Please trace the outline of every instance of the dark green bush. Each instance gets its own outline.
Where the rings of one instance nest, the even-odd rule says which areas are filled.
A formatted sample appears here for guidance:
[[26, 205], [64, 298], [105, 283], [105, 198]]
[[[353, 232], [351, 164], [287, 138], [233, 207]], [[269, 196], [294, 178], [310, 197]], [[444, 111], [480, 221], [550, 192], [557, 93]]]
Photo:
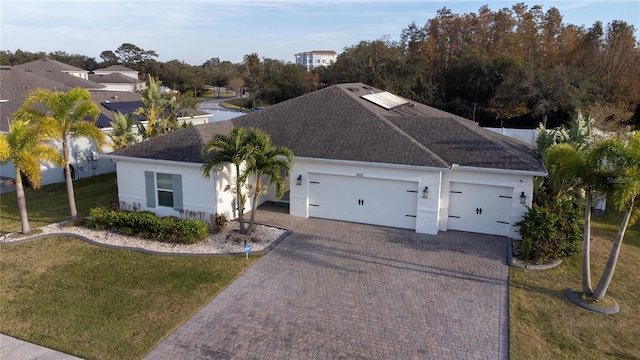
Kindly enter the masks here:
[[91, 209], [89, 218], [85, 219], [85, 226], [99, 230], [109, 229], [120, 233], [127, 236], [131, 236], [135, 235], [148, 239], [172, 243], [192, 244], [203, 240], [207, 237], [208, 231], [208, 223], [198, 220], [180, 219], [171, 216], [160, 218], [152, 212], [146, 211], [141, 212], [131, 211], [116, 211], [106, 206]]
[[583, 236], [583, 232], [580, 220], [581, 210], [570, 201], [554, 200], [547, 204], [541, 205], [535, 204], [527, 211], [522, 220], [516, 223], [519, 232], [522, 237], [523, 259], [540, 263], [547, 261], [559, 259], [569, 256], [578, 250], [578, 245]]

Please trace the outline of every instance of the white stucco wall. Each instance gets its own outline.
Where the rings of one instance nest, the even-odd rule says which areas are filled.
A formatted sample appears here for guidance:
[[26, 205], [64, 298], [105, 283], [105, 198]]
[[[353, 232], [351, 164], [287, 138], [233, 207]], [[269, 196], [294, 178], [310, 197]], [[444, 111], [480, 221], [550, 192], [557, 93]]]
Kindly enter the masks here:
[[103, 88], [99, 90], [102, 91], [117, 91], [132, 92], [136, 91], [137, 86], [136, 84], [126, 83], [101, 83], [100, 84], [106, 86]]
[[147, 210], [155, 213], [159, 216], [173, 216], [180, 217], [180, 213], [172, 208], [157, 206], [153, 208], [147, 207], [145, 180], [145, 171], [151, 171], [156, 173], [177, 174], [182, 174], [183, 209], [197, 212], [201, 211], [206, 213], [205, 220], [209, 220], [210, 215], [216, 213], [216, 200], [215, 196], [216, 186], [214, 176], [209, 180], [205, 179], [201, 174], [199, 165], [154, 161], [137, 161], [117, 160], [116, 165], [119, 201], [130, 205], [134, 203], [140, 204], [140, 210]]
[[[74, 166], [75, 172], [75, 180], [102, 174], [115, 172], [115, 164], [108, 159], [102, 158], [99, 154], [99, 159], [93, 163], [88, 160], [91, 156], [92, 152], [97, 152], [101, 154], [105, 152], [110, 152], [113, 150], [107, 146], [102, 149], [98, 150], [94, 142], [85, 137], [69, 139], [68, 153], [70, 165]], [[42, 179], [41, 185], [46, 185], [63, 182], [65, 181], [63, 167], [50, 163], [41, 163]], [[15, 171], [12, 161], [1, 165], [0, 172], [1, 176], [15, 179]], [[52, 141], [51, 144], [61, 151], [62, 147], [61, 143], [57, 141]]]
[[[155, 213], [160, 216], [173, 216], [180, 217], [180, 213], [172, 208], [157, 206], [153, 208], [147, 207], [145, 176], [145, 171], [150, 171], [155, 173], [178, 174], [182, 175], [183, 209], [196, 212], [201, 211], [205, 213], [205, 221], [209, 222], [212, 214], [224, 214], [228, 220], [236, 219], [238, 215], [235, 200], [235, 193], [232, 188], [226, 189], [228, 184], [235, 184], [235, 168], [231, 163], [221, 167], [214, 172], [209, 179], [204, 178], [200, 169], [202, 164], [192, 164], [144, 159], [114, 157], [117, 164], [118, 192], [119, 201], [130, 205], [134, 203], [140, 204], [140, 210], [147, 210]], [[246, 188], [242, 188], [246, 195], [245, 214], [251, 210], [252, 200], [248, 195]], [[267, 201], [267, 196], [260, 198], [260, 203]], [[256, 181], [253, 176], [249, 181]]]

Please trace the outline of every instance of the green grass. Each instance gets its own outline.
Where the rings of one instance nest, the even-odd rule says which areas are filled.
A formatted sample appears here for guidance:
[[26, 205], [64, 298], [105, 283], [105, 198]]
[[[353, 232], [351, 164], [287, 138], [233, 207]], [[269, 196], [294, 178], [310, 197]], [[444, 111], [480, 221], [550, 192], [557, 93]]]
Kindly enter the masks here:
[[[66, 220], [71, 217], [65, 183], [59, 183], [44, 186], [39, 190], [25, 189], [28, 216], [31, 229], [41, 226]], [[117, 185], [115, 173], [111, 173], [83, 179], [74, 182], [74, 189], [77, 211], [79, 216], [87, 216], [91, 208], [101, 204], [106, 204], [112, 200], [117, 200]], [[16, 193], [14, 191], [0, 195], [0, 235], [21, 230], [21, 224], [18, 210]]]
[[53, 237], [24, 243], [0, 246], [0, 332], [34, 343], [87, 359], [139, 359], [204, 305], [253, 263], [259, 256], [251, 256], [247, 262], [243, 256], [221, 256], [195, 257], [150, 255], [132, 251], [110, 249], [89, 245], [77, 239], [62, 237]]
[[[568, 288], [581, 289], [581, 254], [577, 254], [563, 262], [559, 267], [544, 271], [528, 271], [510, 268], [510, 355], [513, 359], [640, 359], [640, 311], [640, 283], [637, 279], [640, 260], [640, 222], [628, 228], [623, 244], [614, 276], [607, 294], [618, 301], [622, 310], [616, 315], [604, 315], [585, 310], [572, 304], [565, 296], [564, 291]], [[608, 209], [604, 216], [592, 218], [592, 280], [595, 287], [602, 273], [621, 219], [623, 214]]]

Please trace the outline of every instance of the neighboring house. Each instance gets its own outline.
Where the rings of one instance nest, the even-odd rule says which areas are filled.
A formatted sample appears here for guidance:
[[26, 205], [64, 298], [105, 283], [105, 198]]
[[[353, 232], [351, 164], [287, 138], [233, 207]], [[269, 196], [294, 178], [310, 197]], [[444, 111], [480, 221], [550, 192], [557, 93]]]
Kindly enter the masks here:
[[140, 91], [142, 88], [144, 83], [138, 79], [139, 72], [121, 65], [113, 65], [103, 69], [97, 69], [93, 71], [93, 74], [89, 74], [89, 80], [101, 84], [106, 87], [102, 90], [109, 91]]
[[[88, 89], [91, 94], [92, 102], [99, 106], [100, 112], [96, 125], [108, 134], [112, 131], [110, 122], [114, 120], [114, 112], [132, 113], [143, 106], [139, 93], [127, 91], [105, 91], [103, 86], [78, 76], [83, 70], [49, 59], [44, 59], [17, 66], [0, 66], [0, 132], [6, 133], [9, 128], [9, 122], [13, 113], [21, 106], [28, 95], [37, 88], [43, 88], [54, 91], [67, 91], [75, 87], [82, 87]], [[97, 149], [95, 144], [85, 138], [71, 139], [69, 150], [70, 163], [73, 168], [73, 174], [76, 179], [115, 171], [115, 163], [107, 159], [100, 158], [100, 153], [112, 151], [107, 145], [104, 149]], [[65, 181], [62, 169], [52, 164], [42, 163], [41, 167], [43, 176], [42, 185]], [[212, 115], [196, 109], [183, 109], [180, 113], [179, 121], [195, 124], [206, 123]], [[15, 171], [12, 163], [1, 164], [0, 171], [2, 177], [15, 178]], [[62, 146], [54, 142], [54, 146]], [[144, 119], [140, 119], [145, 124]]]
[[[223, 189], [232, 182], [232, 165], [223, 167], [207, 182], [199, 171], [203, 161], [200, 149], [217, 133], [228, 133], [233, 126], [259, 128], [270, 134], [273, 144], [290, 148], [297, 157], [289, 181], [288, 198], [291, 216], [323, 218], [411, 229], [419, 233], [436, 234], [440, 231], [457, 230], [520, 238], [514, 226], [532, 203], [534, 177], [548, 174], [541, 160], [528, 144], [481, 128], [471, 121], [360, 83], [334, 85], [231, 120], [196, 126], [114, 152], [106, 156], [117, 161], [119, 201], [140, 203], [143, 210], [150, 210], [162, 215], [178, 215], [179, 208], [209, 214], [220, 213], [235, 219], [233, 194]], [[263, 200], [275, 200], [272, 190]]]
[[106, 68], [93, 70], [93, 74], [98, 75], [104, 75], [115, 74], [113, 73], [124, 75], [133, 79], [138, 80], [139, 78], [139, 72], [137, 71], [121, 65], [113, 65]]
[[141, 90], [141, 82], [139, 80], [117, 73], [103, 75], [89, 74], [89, 80], [100, 84], [104, 86], [103, 91], [126, 91], [133, 92]]
[[318, 67], [323, 66], [327, 67], [331, 65], [336, 62], [337, 56], [337, 52], [330, 50], [316, 50], [312, 51], [294, 54], [296, 60], [296, 64], [302, 65], [309, 71], [313, 70]]
[[78, 68], [52, 59], [46, 58], [19, 65], [13, 66], [17, 69], [26, 71], [57, 82], [62, 83], [72, 88], [78, 87], [86, 89], [91, 91], [96, 90], [102, 90], [104, 86], [89, 80], [88, 81], [89, 71]]

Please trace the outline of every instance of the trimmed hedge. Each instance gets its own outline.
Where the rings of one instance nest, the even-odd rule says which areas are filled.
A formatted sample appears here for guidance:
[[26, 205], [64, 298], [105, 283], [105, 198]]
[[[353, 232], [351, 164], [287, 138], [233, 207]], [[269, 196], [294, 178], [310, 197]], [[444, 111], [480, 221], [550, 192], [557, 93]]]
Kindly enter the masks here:
[[193, 244], [205, 240], [208, 235], [208, 225], [205, 221], [186, 219], [180, 219], [171, 216], [160, 218], [152, 212], [145, 211], [141, 212], [129, 211], [117, 211], [107, 207], [98, 207], [90, 210], [90, 216], [85, 220], [84, 225], [97, 230], [111, 230], [127, 236], [139, 236], [147, 239], [170, 243], [189, 244]]

